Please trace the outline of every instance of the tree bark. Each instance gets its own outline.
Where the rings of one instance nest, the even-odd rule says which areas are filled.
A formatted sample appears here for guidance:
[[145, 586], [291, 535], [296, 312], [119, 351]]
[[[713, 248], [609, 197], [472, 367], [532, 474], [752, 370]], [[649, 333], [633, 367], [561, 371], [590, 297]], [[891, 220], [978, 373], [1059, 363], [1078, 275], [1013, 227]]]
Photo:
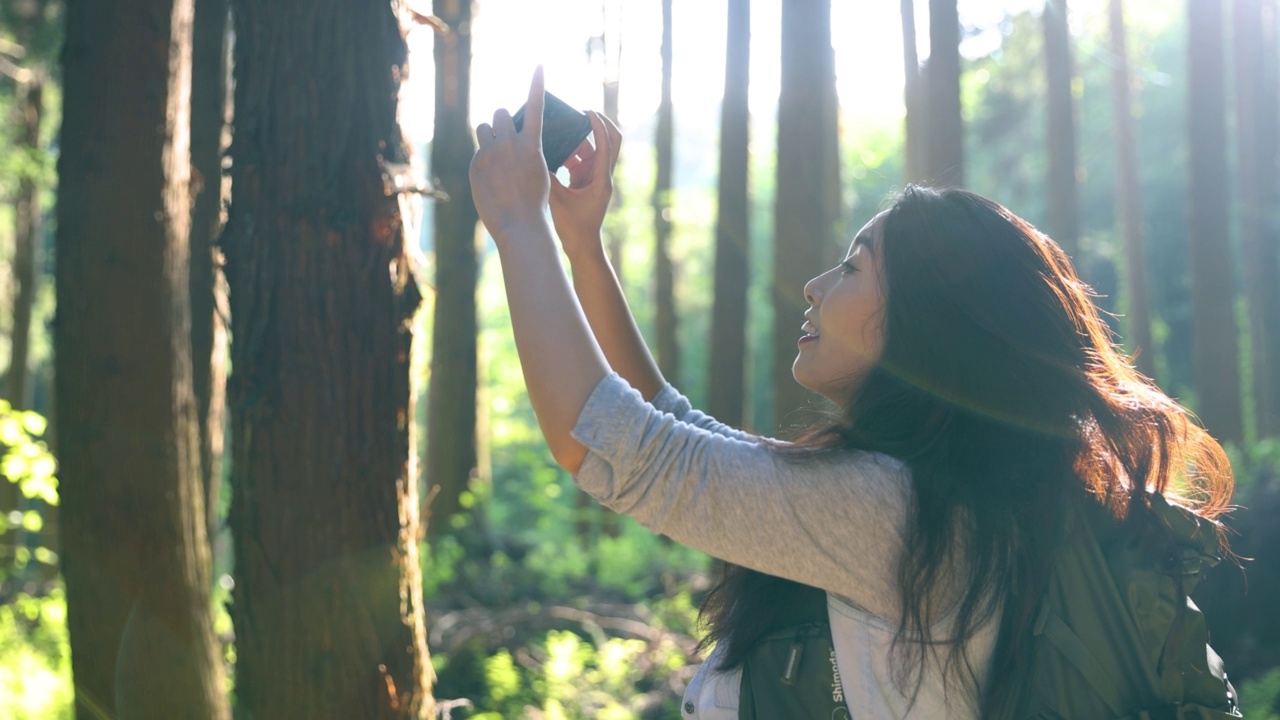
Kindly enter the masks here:
[[679, 352], [677, 336], [677, 320], [674, 297], [674, 271], [670, 254], [673, 147], [673, 105], [671, 96], [673, 43], [672, 38], [672, 0], [662, 0], [662, 26], [661, 58], [662, 64], [661, 98], [659, 107], [655, 142], [656, 160], [656, 174], [653, 201], [655, 235], [654, 258], [656, 317], [657, 361], [662, 372], [672, 383], [679, 381]]
[[914, 0], [900, 0], [904, 55], [904, 100], [905, 118], [904, 122], [905, 178], [908, 183], [921, 183], [927, 180], [926, 158], [928, 138], [925, 127], [926, 118], [921, 83], [921, 73], [916, 44], [916, 27], [914, 7]]
[[183, 718], [229, 718], [220, 658], [211, 623], [209, 550], [205, 530], [189, 341], [190, 323], [188, 285], [190, 47], [192, 0], [124, 0], [114, 3], [70, 2], [67, 7], [63, 56], [64, 114], [58, 170], [56, 385], [62, 513], [62, 553], [78, 717]]
[[750, 0], [730, 0], [728, 7], [725, 84], [720, 123], [720, 150], [710, 364], [708, 377], [709, 397], [708, 409], [711, 415], [732, 426], [742, 426], [745, 406], [747, 342], [746, 337], [747, 293], [749, 282], [749, 108], [748, 104], [750, 40]]
[[930, 52], [925, 73], [927, 116], [927, 155], [926, 176], [932, 185], [960, 187], [964, 185], [964, 142], [960, 95], [960, 78], [961, 70], [959, 52], [960, 30], [956, 0], [929, 0], [930, 14]]
[[1067, 0], [1048, 0], [1045, 4], [1042, 17], [1044, 36], [1047, 83], [1047, 135], [1048, 145], [1046, 217], [1049, 234], [1065, 252], [1079, 262], [1079, 210], [1074, 108], [1072, 92], [1073, 72], [1069, 33]]
[[775, 422], [780, 428], [792, 422], [792, 413], [806, 404], [813, 396], [795, 382], [790, 371], [797, 352], [795, 343], [807, 304], [802, 294], [805, 283], [821, 270], [835, 241], [830, 194], [830, 160], [839, 151], [834, 142], [835, 95], [830, 28], [830, 3], [826, 2], [783, 3], [782, 23], [781, 91], [779, 100], [773, 291], [774, 326], [773, 371]]
[[408, 52], [391, 4], [342, 0], [238, 0], [232, 5], [235, 25], [235, 126], [231, 154], [234, 196], [223, 238], [232, 317], [232, 375], [228, 384], [232, 439], [232, 500], [228, 521], [235, 543], [235, 581], [232, 610], [237, 642], [237, 706], [250, 718], [431, 718], [431, 668], [426, 648], [419, 557], [419, 507], [408, 420], [413, 417], [409, 370], [413, 315], [421, 299], [411, 275], [393, 173], [408, 157], [396, 117], [397, 95]]
[[[40, 187], [31, 164], [41, 151], [39, 134], [43, 105], [43, 80], [33, 72], [25, 82], [19, 82], [15, 96], [19, 128], [17, 146], [29, 156], [22, 166], [25, 171], [19, 180], [14, 206], [14, 253], [11, 265], [13, 286], [12, 305], [13, 310], [10, 340], [10, 359], [6, 377], [6, 397], [14, 409], [30, 409], [32, 393], [29, 366], [30, 345], [36, 289], [41, 220]], [[0, 481], [0, 562], [0, 568], [12, 569], [17, 547], [23, 547], [25, 532], [20, 524], [10, 527], [6, 518], [11, 512], [24, 510], [26, 501], [14, 483]]]
[[202, 480], [205, 498], [207, 533], [215, 553], [223, 462], [227, 339], [223, 314], [227, 302], [216, 244], [223, 222], [223, 191], [222, 160], [227, 88], [227, 49], [229, 0], [196, 0], [192, 55], [191, 128], [191, 162], [195, 179], [192, 205], [190, 283], [192, 327], [191, 337], [193, 373], [199, 427]]
[[1222, 0], [1193, 0], [1189, 1], [1188, 113], [1190, 162], [1189, 195], [1189, 234], [1193, 341], [1197, 413], [1211, 434], [1223, 441], [1243, 440], [1237, 321], [1235, 315], [1236, 290], [1234, 286], [1228, 228], [1228, 182], [1225, 116], [1224, 18]]
[[14, 408], [29, 409], [31, 400], [30, 372], [28, 367], [34, 305], [35, 301], [42, 215], [38, 174], [32, 166], [40, 151], [40, 129], [43, 112], [43, 80], [38, 73], [32, 73], [26, 82], [19, 83], [16, 96], [19, 123], [18, 148], [29, 156], [23, 164], [24, 172], [19, 180], [14, 210], [14, 236], [15, 250], [12, 265], [14, 285], [10, 362], [7, 374], [7, 397]]
[[1122, 228], [1125, 265], [1126, 311], [1130, 351], [1136, 354], [1135, 363], [1139, 371], [1150, 378], [1155, 378], [1155, 345], [1152, 333], [1150, 299], [1146, 273], [1147, 269], [1141, 195], [1133, 117], [1123, 0], [1109, 0], [1110, 46], [1112, 61], [1111, 86], [1113, 119], [1117, 165], [1116, 210]]
[[1277, 192], [1278, 137], [1280, 130], [1278, 118], [1275, 3], [1262, 0], [1237, 0], [1234, 5], [1234, 25], [1237, 163], [1239, 183], [1240, 238], [1251, 343], [1252, 396], [1257, 437], [1280, 435], [1280, 338], [1280, 285], [1277, 281], [1280, 226], [1276, 216], [1280, 201]]
[[435, 13], [450, 30], [435, 37], [435, 127], [431, 150], [431, 173], [449, 199], [436, 205], [434, 216], [436, 281], [428, 407], [426, 477], [431, 492], [427, 528], [432, 537], [448, 528], [449, 519], [459, 511], [461, 495], [474, 475], [477, 462], [476, 429], [477, 347], [476, 290], [478, 270], [476, 235], [478, 216], [471, 197], [469, 167], [474, 148], [469, 117], [472, 3], [462, 0], [435, 0]]

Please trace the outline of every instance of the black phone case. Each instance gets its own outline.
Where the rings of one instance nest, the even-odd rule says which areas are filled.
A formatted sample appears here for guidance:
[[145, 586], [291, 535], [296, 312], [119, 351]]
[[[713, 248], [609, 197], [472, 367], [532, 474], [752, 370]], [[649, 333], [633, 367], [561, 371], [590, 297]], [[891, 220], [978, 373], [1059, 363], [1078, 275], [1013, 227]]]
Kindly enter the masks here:
[[[542, 140], [544, 157], [549, 169], [555, 172], [592, 131], [590, 119], [585, 113], [580, 112], [550, 93], [546, 91], [543, 115]], [[514, 125], [517, 131], [522, 130], [525, 111], [524, 105], [513, 116]]]

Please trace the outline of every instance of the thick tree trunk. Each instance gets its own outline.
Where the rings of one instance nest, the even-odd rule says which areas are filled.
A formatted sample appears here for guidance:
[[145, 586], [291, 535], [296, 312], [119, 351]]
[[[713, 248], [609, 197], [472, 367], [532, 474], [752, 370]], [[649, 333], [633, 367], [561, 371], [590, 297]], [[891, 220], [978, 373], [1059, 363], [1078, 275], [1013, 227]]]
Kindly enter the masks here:
[[1126, 30], [1124, 20], [1123, 0], [1109, 0], [1110, 45], [1112, 60], [1111, 87], [1113, 120], [1117, 164], [1116, 187], [1116, 211], [1122, 228], [1125, 263], [1126, 313], [1129, 351], [1137, 353], [1136, 366], [1146, 377], [1155, 378], [1155, 359], [1156, 349], [1152, 334], [1150, 297], [1147, 284], [1147, 270], [1141, 196], [1127, 54]]
[[927, 154], [926, 177], [931, 184], [960, 187], [964, 185], [964, 143], [960, 96], [960, 78], [961, 70], [959, 52], [960, 30], [956, 0], [929, 0], [930, 14], [930, 52], [925, 73], [927, 117]]
[[709, 380], [709, 413], [728, 425], [740, 426], [744, 419], [747, 347], [746, 332], [749, 242], [749, 99], [750, 0], [730, 0], [728, 10], [725, 83], [721, 117], [718, 199]]
[[412, 316], [421, 299], [410, 272], [404, 229], [388, 165], [404, 163], [407, 154], [396, 118], [397, 95], [407, 52], [392, 5], [334, 0], [236, 0], [234, 5], [236, 126], [231, 150], [234, 197], [223, 239], [232, 310], [232, 376], [228, 385], [232, 440], [232, 502], [228, 521], [236, 547], [232, 614], [237, 634], [237, 707], [252, 718], [416, 718], [433, 716], [418, 550], [420, 532], [416, 472], [410, 451], [409, 419], [413, 417], [409, 375]]
[[1197, 413], [1211, 434], [1223, 441], [1243, 440], [1237, 321], [1235, 315], [1236, 290], [1234, 286], [1228, 228], [1228, 174], [1225, 119], [1226, 115], [1223, 0], [1190, 0], [1189, 5], [1188, 109], [1190, 162], [1189, 195], [1189, 240]]
[[191, 340], [193, 369], [208, 533], [211, 543], [215, 543], [218, 532], [218, 514], [223, 460], [227, 339], [222, 310], [227, 306], [219, 264], [215, 260], [217, 239], [223, 223], [223, 203], [222, 160], [227, 88], [228, 0], [196, 0], [192, 56], [191, 130], [191, 159], [195, 185], [192, 202], [190, 284], [192, 327]]
[[1074, 110], [1072, 91], [1073, 66], [1071, 56], [1067, 0], [1047, 0], [1042, 15], [1044, 37], [1047, 83], [1047, 126], [1048, 154], [1046, 188], [1047, 228], [1050, 235], [1065, 252], [1079, 263], [1079, 211]]
[[1240, 236], [1244, 273], [1244, 289], [1248, 307], [1255, 425], [1259, 438], [1280, 434], [1280, 282], [1276, 282], [1280, 267], [1277, 263], [1280, 228], [1276, 215], [1280, 202], [1277, 192], [1278, 153], [1277, 86], [1275, 4], [1257, 0], [1237, 0], [1234, 5], [1234, 25], [1237, 163], [1239, 183]]
[[662, 0], [662, 23], [663, 27], [661, 47], [662, 73], [660, 101], [655, 142], [656, 160], [656, 174], [653, 201], [655, 235], [654, 258], [656, 319], [657, 361], [662, 372], [670, 382], [679, 382], [679, 351], [677, 337], [677, 320], [674, 297], [674, 271], [670, 254], [672, 174], [673, 168], [673, 106], [671, 94], [672, 76], [672, 0]]
[[928, 138], [925, 127], [925, 110], [921, 82], [921, 73], [916, 44], [916, 27], [914, 7], [914, 0], [900, 0], [904, 56], [904, 101], [905, 117], [904, 124], [905, 178], [908, 183], [921, 183], [927, 179], [926, 159]]
[[807, 403], [812, 396], [795, 382], [790, 371], [797, 352], [796, 344], [807, 303], [802, 295], [805, 283], [822, 269], [835, 242], [831, 203], [831, 158], [839, 151], [834, 142], [835, 97], [830, 28], [830, 5], [827, 1], [804, 3], [784, 3], [782, 18], [781, 92], [779, 100], [773, 291], [774, 324], [773, 371], [775, 422], [780, 428], [793, 422], [792, 413]]
[[205, 530], [189, 341], [188, 249], [191, 0], [135, 0], [112, 3], [70, 2], [66, 10], [66, 40], [63, 52], [64, 114], [59, 163], [56, 359], [63, 561], [78, 717], [181, 718], [201, 719], [229, 717], [221, 663], [211, 623], [209, 550]]
[[449, 199], [436, 205], [434, 216], [434, 239], [436, 262], [436, 281], [428, 405], [426, 481], [431, 493], [426, 526], [432, 537], [448, 528], [448, 520], [460, 509], [460, 497], [476, 471], [477, 457], [476, 437], [477, 347], [476, 289], [478, 273], [476, 234], [478, 218], [472, 199], [469, 181], [469, 167], [474, 148], [469, 117], [472, 3], [462, 0], [435, 0], [435, 13], [450, 30], [435, 37], [435, 127], [431, 150], [431, 173]]

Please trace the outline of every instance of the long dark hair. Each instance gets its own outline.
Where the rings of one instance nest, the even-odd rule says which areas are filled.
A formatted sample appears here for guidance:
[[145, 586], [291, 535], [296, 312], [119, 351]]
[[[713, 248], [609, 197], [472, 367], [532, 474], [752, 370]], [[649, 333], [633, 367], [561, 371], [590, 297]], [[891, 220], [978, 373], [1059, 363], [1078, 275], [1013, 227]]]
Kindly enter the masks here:
[[[1231, 470], [1221, 447], [1188, 417], [1187, 412], [1138, 372], [1114, 344], [1111, 333], [1065, 255], [1053, 241], [997, 203], [968, 191], [908, 186], [884, 217], [881, 254], [886, 294], [883, 356], [846, 401], [842, 417], [812, 429], [794, 449], [778, 450], [803, 460], [852, 449], [886, 453], [908, 465], [914, 490], [897, 579], [902, 594], [894, 665], [899, 688], [919, 687], [928, 647], [945, 649], [947, 678], [956, 670], [972, 682], [979, 674], [964, 654], [965, 643], [1003, 607], [1002, 624], [987, 688], [980, 688], [984, 707], [1008, 690], [999, 684], [1026, 656], [1021, 629], [1029, 627], [1062, 527], [1064, 502], [1091, 496], [1121, 518], [1153, 492], [1173, 496], [1208, 519], [1225, 513], [1232, 488]], [[725, 643], [722, 668], [738, 667], [783, 606], [816, 589], [730, 565], [703, 604], [702, 617], [710, 632], [703, 644]], [[936, 606], [950, 586], [961, 588], [950, 636], [934, 637], [930, 628], [948, 608]], [[957, 556], [956, 532], [967, 541]]]

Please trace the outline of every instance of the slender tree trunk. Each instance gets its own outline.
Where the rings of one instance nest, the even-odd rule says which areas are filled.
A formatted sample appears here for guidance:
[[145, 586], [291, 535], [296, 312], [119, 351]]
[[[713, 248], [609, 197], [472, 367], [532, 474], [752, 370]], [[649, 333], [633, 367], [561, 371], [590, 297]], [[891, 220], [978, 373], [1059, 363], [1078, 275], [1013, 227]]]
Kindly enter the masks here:
[[671, 95], [672, 71], [672, 0], [662, 0], [663, 28], [661, 50], [662, 67], [661, 98], [659, 106], [655, 144], [656, 156], [656, 176], [653, 200], [655, 235], [654, 263], [655, 277], [657, 360], [663, 374], [672, 382], [677, 382], [679, 375], [679, 353], [677, 337], [677, 321], [674, 298], [674, 272], [670, 255], [672, 175], [673, 165], [673, 105]]
[[928, 137], [926, 133], [924, 100], [922, 94], [920, 65], [917, 52], [914, 0], [900, 0], [904, 55], [904, 95], [905, 117], [904, 126], [905, 174], [907, 183], [920, 183], [927, 179], [926, 161]]
[[709, 376], [709, 412], [726, 424], [740, 426], [744, 419], [747, 346], [746, 335], [749, 241], [749, 108], [748, 103], [750, 40], [750, 0], [731, 0], [728, 7], [725, 86], [720, 123], [720, 147], [714, 288]]
[[1188, 104], [1190, 160], [1189, 197], [1189, 236], [1197, 413], [1213, 436], [1224, 441], [1241, 441], [1243, 436], [1237, 326], [1234, 305], [1236, 299], [1228, 234], [1228, 175], [1225, 131], [1225, 109], [1224, 24], [1222, 0], [1190, 0], [1189, 5], [1189, 61]]
[[[26, 172], [19, 180], [14, 207], [14, 254], [12, 262], [13, 306], [10, 360], [6, 378], [6, 398], [15, 409], [29, 409], [31, 405], [31, 386], [29, 366], [30, 342], [36, 293], [38, 257], [41, 222], [40, 185], [32, 172]], [[37, 74], [28, 72], [26, 81], [17, 83], [16, 101], [18, 125], [18, 147], [33, 158], [40, 152], [40, 125], [43, 112], [43, 81]], [[26, 502], [15, 484], [0, 481], [0, 534], [4, 539], [0, 549], [0, 567], [12, 568], [16, 549], [24, 544], [25, 532], [20, 524], [7, 530], [7, 517], [11, 512], [23, 510]]]
[[[604, 48], [605, 75], [603, 85], [603, 109], [606, 117], [619, 125], [620, 75], [622, 44], [623, 3], [619, 0], [604, 0]], [[627, 229], [622, 223], [606, 223], [604, 230], [607, 251], [621, 286], [625, 287], [624, 250], [627, 238]], [[579, 489], [579, 495], [599, 517], [601, 533], [610, 537], [617, 537], [622, 533], [621, 515], [597, 503]], [[616, 182], [610, 201], [610, 208], [615, 210], [623, 205], [624, 191]], [[620, 155], [615, 171], [615, 177], [621, 177], [623, 159]]]
[[1129, 349], [1136, 354], [1136, 366], [1146, 377], [1155, 378], [1155, 348], [1152, 334], [1150, 300], [1146, 272], [1147, 267], [1136, 143], [1134, 132], [1123, 0], [1110, 0], [1109, 13], [1112, 66], [1111, 82], [1113, 123], [1117, 164], [1116, 209], [1122, 228], [1125, 263], [1126, 313], [1129, 332]]
[[198, 720], [229, 717], [220, 658], [211, 623], [209, 550], [205, 530], [189, 340], [190, 326], [188, 278], [190, 57], [193, 7], [191, 0], [124, 0], [114, 3], [72, 2], [67, 5], [63, 56], [64, 116], [60, 147], [56, 278], [58, 315], [55, 333], [63, 561], [78, 717], [187, 718]]
[[[605, 116], [615, 123], [619, 124], [620, 69], [622, 38], [623, 6], [621, 0], [603, 0], [602, 7], [604, 31], [602, 41], [604, 72], [602, 87], [603, 109]], [[621, 284], [624, 277], [624, 246], [626, 238], [625, 228], [609, 222], [604, 229], [607, 253]], [[623, 190], [615, 184], [614, 192], [610, 200], [610, 209], [620, 208], [623, 202]], [[620, 177], [620, 171], [615, 168], [615, 175]]]
[[1050, 235], [1068, 255], [1079, 260], [1079, 211], [1074, 110], [1072, 93], [1073, 67], [1071, 55], [1067, 0], [1046, 0], [1042, 16], [1046, 63], [1048, 108], [1047, 117], [1048, 155], [1047, 178], [1047, 224]]
[[[34, 304], [36, 295], [38, 249], [40, 244], [41, 220], [40, 185], [34, 172], [25, 172], [19, 180], [14, 211], [15, 224], [14, 233], [15, 251], [12, 264], [14, 284], [10, 363], [7, 376], [7, 397], [13, 407], [25, 409], [30, 408], [31, 384], [28, 366]], [[30, 79], [19, 84], [16, 101], [19, 121], [18, 148], [33, 158], [40, 152], [40, 129], [43, 112], [43, 79], [36, 73], [31, 73]]]
[[930, 14], [930, 52], [925, 73], [927, 116], [927, 155], [926, 176], [931, 184], [958, 187], [964, 185], [964, 143], [960, 96], [960, 78], [961, 70], [959, 52], [960, 30], [956, 0], [929, 0]]
[[195, 179], [192, 205], [190, 283], [192, 327], [191, 340], [194, 384], [197, 407], [208, 535], [216, 553], [224, 431], [227, 338], [220, 307], [226, 306], [219, 265], [215, 260], [217, 239], [223, 223], [222, 160], [227, 88], [228, 0], [196, 0], [192, 55], [191, 132], [191, 162]]
[[1251, 362], [1255, 425], [1259, 438], [1280, 434], [1280, 337], [1280, 285], [1278, 281], [1277, 246], [1280, 242], [1280, 227], [1275, 216], [1280, 203], [1277, 194], [1277, 136], [1280, 132], [1277, 122], [1276, 28], [1275, 5], [1261, 0], [1235, 0], [1234, 11], [1237, 164], [1239, 181], [1240, 235], [1252, 351]]
[[419, 503], [408, 421], [413, 415], [409, 371], [413, 315], [421, 299], [412, 277], [392, 171], [408, 158], [396, 117], [396, 99], [406, 60], [406, 45], [392, 5], [331, 0], [235, 0], [235, 131], [231, 150], [234, 197], [223, 239], [232, 311], [232, 376], [228, 385], [232, 440], [232, 501], [228, 521], [236, 546], [232, 615], [237, 633], [237, 706], [251, 718], [419, 718], [433, 716], [419, 561]]
[[436, 280], [428, 408], [426, 478], [432, 494], [428, 512], [428, 532], [433, 536], [447, 529], [449, 519], [460, 509], [460, 497], [475, 473], [477, 458], [476, 438], [477, 348], [476, 289], [478, 274], [476, 235], [478, 216], [473, 204], [469, 180], [469, 167], [474, 148], [469, 114], [472, 3], [464, 0], [435, 0], [435, 13], [450, 30], [435, 36], [435, 129], [431, 149], [431, 172], [450, 199], [436, 205], [434, 216]]
[[782, 24], [781, 91], [779, 100], [773, 291], [774, 322], [773, 371], [775, 421], [779, 427], [789, 424], [793, 412], [807, 403], [812, 396], [795, 382], [790, 371], [797, 352], [795, 344], [807, 305], [802, 293], [805, 283], [821, 270], [835, 241], [830, 202], [830, 160], [839, 149], [833, 145], [834, 99], [834, 73], [831, 61], [830, 6], [828, 1], [783, 4]]

